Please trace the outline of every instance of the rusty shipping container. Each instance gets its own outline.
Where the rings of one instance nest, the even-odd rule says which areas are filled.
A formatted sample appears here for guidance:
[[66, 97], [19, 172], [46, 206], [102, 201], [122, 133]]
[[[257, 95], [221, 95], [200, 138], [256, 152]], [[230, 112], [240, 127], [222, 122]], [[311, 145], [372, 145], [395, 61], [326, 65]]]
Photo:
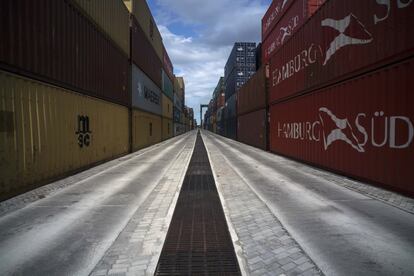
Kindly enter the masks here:
[[267, 127], [267, 114], [266, 109], [261, 109], [253, 112], [238, 116], [238, 124], [237, 135], [238, 141], [261, 149], [266, 150], [267, 148], [266, 138], [267, 136], [266, 131]]
[[132, 147], [133, 151], [134, 151], [153, 145], [162, 141], [162, 118], [161, 116], [139, 110], [134, 109], [132, 112]]
[[237, 93], [237, 113], [239, 116], [246, 113], [261, 109], [266, 108], [267, 102], [266, 86], [267, 87], [266, 71], [264, 67], [261, 67]]
[[325, 1], [317, 0], [294, 0], [292, 4], [281, 17], [279, 21], [273, 28], [267, 37], [263, 40], [262, 49], [262, 60], [264, 64], [268, 63], [271, 56], [278, 51], [281, 46], [289, 39], [294, 35], [294, 34], [304, 23], [319, 7]]
[[72, 0], [87, 17], [91, 20], [118, 45], [127, 56], [130, 57], [130, 42], [129, 19], [129, 12], [122, 0], [112, 0], [108, 1], [96, 0]]
[[151, 78], [154, 83], [160, 88], [162, 88], [162, 60], [158, 56], [147, 37], [135, 18], [136, 17], [131, 16], [131, 58], [134, 63], [147, 75]]
[[146, 0], [124, 0], [131, 13], [137, 21], [136, 21], [144, 32], [147, 39], [151, 44], [157, 55], [160, 60], [163, 60], [163, 44], [161, 35], [153, 17], [149, 7]]
[[411, 32], [414, 25], [414, 1], [403, 2], [399, 1], [384, 1], [384, 5], [376, 1], [344, 0], [329, 0], [296, 33], [271, 59], [270, 66], [271, 71], [270, 103], [301, 93], [305, 93], [370, 71], [414, 55], [414, 37]]
[[93, 165], [128, 153], [129, 147], [129, 137], [128, 108], [123, 106], [80, 94], [48, 84], [9, 73], [0, 70], [0, 137], [0, 201], [13, 196], [74, 173]]
[[2, 40], [0, 44], [0, 67], [5, 70], [86, 94], [124, 105], [129, 105], [128, 72], [128, 57], [107, 36], [100, 32], [96, 25], [80, 13], [78, 9], [66, 1], [45, 0], [41, 1], [30, 1], [17, 0], [13, 1], [0, 1], [1, 20], [0, 33]]
[[414, 171], [412, 167], [414, 160], [414, 111], [413, 107], [414, 99], [414, 58], [326, 88], [270, 106], [270, 147], [271, 151], [297, 159], [356, 178], [369, 181], [407, 194], [414, 195]]

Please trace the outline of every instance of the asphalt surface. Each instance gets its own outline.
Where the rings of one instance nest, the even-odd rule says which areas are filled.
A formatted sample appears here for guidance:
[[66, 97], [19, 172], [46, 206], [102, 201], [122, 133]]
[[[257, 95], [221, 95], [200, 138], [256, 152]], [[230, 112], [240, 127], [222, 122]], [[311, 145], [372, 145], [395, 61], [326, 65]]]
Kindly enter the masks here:
[[[0, 275], [88, 275], [93, 269], [124, 228], [134, 213], [157, 184], [182, 150], [189, 145], [193, 146], [195, 131], [187, 134], [171, 139], [162, 144], [131, 158], [126, 157], [124, 162], [66, 188], [51, 196], [37, 201], [21, 209], [0, 217]], [[181, 162], [184, 167], [187, 162]]]
[[[343, 181], [343, 177], [319, 170], [315, 170], [305, 165], [242, 144], [207, 132], [203, 132], [203, 137], [207, 145], [208, 151], [216, 151], [221, 153], [226, 161], [264, 202], [280, 221], [286, 229], [322, 271], [326, 275], [414, 275], [414, 215], [379, 201], [334, 184]], [[213, 162], [212, 166], [221, 166]]]

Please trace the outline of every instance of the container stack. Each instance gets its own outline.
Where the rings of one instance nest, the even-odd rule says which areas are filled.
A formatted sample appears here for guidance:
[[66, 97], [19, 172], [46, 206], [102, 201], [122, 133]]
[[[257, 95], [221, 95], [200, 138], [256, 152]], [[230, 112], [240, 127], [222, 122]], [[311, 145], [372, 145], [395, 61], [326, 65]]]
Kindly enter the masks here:
[[[256, 59], [259, 70], [237, 93], [237, 139], [242, 142], [330, 170], [407, 194], [414, 195], [414, 187], [411, 182], [414, 177], [411, 165], [414, 161], [414, 97], [412, 91], [414, 84], [414, 37], [410, 27], [414, 25], [414, 3], [410, 1], [394, 3], [374, 1], [342, 0], [274, 0], [262, 20], [262, 45], [257, 48]], [[226, 93], [225, 109], [217, 108], [216, 121], [222, 121], [223, 112], [225, 120], [231, 115], [231, 95]], [[229, 125], [224, 123], [222, 134], [229, 137]]]
[[99, 163], [155, 143], [172, 136], [173, 68], [156, 25], [145, 0], [127, 1], [130, 12], [122, 0], [102, 1], [97, 0], [41, 1], [6, 0], [0, 2], [2, 14], [0, 56], [1, 101], [0, 114], [0, 162], [2, 177], [0, 185], [0, 200], [17, 194]]
[[184, 103], [185, 91], [185, 86], [183, 77], [179, 77], [175, 76], [174, 79], [174, 89], [173, 98], [174, 102], [173, 113], [173, 117], [174, 123], [173, 121], [174, 136], [176, 136], [185, 133], [185, 127], [184, 123], [185, 119], [184, 117], [185, 107]]

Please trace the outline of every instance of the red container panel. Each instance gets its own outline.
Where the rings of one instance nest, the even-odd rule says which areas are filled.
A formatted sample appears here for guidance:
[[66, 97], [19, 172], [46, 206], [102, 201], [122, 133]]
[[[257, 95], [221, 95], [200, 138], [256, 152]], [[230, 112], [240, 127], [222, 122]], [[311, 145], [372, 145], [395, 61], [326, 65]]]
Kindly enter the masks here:
[[306, 0], [295, 0], [291, 6], [286, 11], [277, 24], [273, 28], [266, 39], [263, 40], [262, 47], [262, 59], [264, 64], [268, 63], [271, 56], [276, 53], [283, 44], [294, 35], [294, 34], [303, 24], [319, 7], [324, 1]]
[[414, 58], [351, 80], [270, 106], [270, 147], [271, 151], [295, 158], [357, 178], [381, 184], [387, 187], [409, 194], [414, 195], [414, 145], [413, 141], [414, 131], [414, 80], [413, 76], [414, 68]]
[[239, 115], [261, 109], [266, 108], [266, 103], [267, 97], [266, 93], [267, 81], [265, 73], [265, 68], [261, 67], [241, 88], [237, 93], [238, 105], [237, 111]]
[[257, 111], [256, 111], [242, 115], [238, 117], [238, 128], [237, 132], [238, 136], [238, 141], [261, 149], [266, 150], [266, 126], [267, 116], [266, 109], [262, 109]]
[[287, 10], [294, 1], [295, 0], [273, 0], [270, 6], [262, 19], [262, 41], [264, 41], [271, 32], [276, 25]]
[[1, 20], [0, 33], [2, 40], [0, 48], [0, 67], [6, 70], [60, 86], [89, 95], [125, 105], [130, 105], [130, 98], [128, 87], [128, 73], [129, 69], [128, 58], [113, 42], [98, 30], [96, 26], [81, 14], [78, 10], [66, 1], [43, 0], [35, 1], [13, 0], [15, 1], [0, 1]]
[[276, 54], [270, 60], [270, 103], [301, 93], [323, 87], [375, 69], [408, 57], [414, 55], [414, 37], [411, 32], [414, 25], [414, 1], [389, 1], [389, 5], [385, 4], [380, 4], [376, 1], [346, 0], [330, 0], [323, 5], [318, 12], [303, 25], [292, 38], [288, 40]]
[[137, 65], [159, 88], [162, 88], [162, 61], [161, 61], [152, 45], [148, 39], [145, 33], [140, 26], [134, 16], [131, 16], [132, 27], [131, 28], [131, 55], [133, 63]]

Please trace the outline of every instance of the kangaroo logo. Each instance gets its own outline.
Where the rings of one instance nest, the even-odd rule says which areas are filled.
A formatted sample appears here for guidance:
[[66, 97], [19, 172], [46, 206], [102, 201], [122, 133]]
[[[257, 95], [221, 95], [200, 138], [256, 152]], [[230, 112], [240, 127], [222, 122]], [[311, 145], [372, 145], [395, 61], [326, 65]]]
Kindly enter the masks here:
[[367, 143], [368, 135], [363, 127], [360, 126], [358, 122], [359, 117], [364, 115], [358, 115], [355, 123], [356, 127], [364, 136], [364, 142], [360, 143], [360, 142], [356, 136], [354, 130], [351, 125], [347, 118], [341, 119], [337, 117], [326, 107], [319, 108], [319, 115], [321, 123], [323, 127], [324, 146], [325, 150], [333, 143], [336, 141], [343, 141], [350, 145], [359, 152], [365, 152], [365, 149], [362, 147]]
[[[326, 52], [326, 56], [325, 60], [323, 64], [325, 66], [330, 59], [337, 51], [346, 46], [351, 45], [359, 45], [368, 44], [373, 41], [373, 37], [355, 15], [351, 13], [343, 19], [337, 20], [329, 18], [323, 20], [320, 24], [324, 27], [329, 27], [339, 32], [339, 33], [330, 44]], [[360, 37], [352, 37], [350, 34], [354, 36], [358, 35]]]
[[140, 97], [143, 97], [143, 91], [141, 82], [138, 82], [137, 87], [138, 93]]

